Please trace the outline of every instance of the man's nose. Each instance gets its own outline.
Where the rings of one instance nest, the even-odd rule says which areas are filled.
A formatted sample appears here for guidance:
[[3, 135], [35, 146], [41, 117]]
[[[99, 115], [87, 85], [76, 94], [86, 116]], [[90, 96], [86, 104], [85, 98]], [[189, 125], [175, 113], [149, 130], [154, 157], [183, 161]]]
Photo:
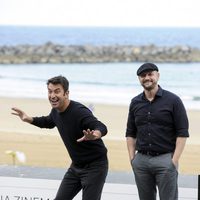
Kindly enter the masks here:
[[53, 91], [50, 95], [51, 98], [54, 98], [56, 96], [54, 92]]

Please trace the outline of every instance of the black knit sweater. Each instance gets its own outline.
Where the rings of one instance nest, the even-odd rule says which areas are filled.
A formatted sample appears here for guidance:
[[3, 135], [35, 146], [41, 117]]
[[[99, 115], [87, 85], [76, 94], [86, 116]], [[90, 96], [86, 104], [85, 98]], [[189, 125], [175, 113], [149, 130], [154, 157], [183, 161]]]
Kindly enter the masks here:
[[75, 141], [83, 136], [83, 131], [88, 129], [93, 130], [97, 130], [101, 131], [102, 135], [103, 136], [107, 134], [107, 129], [105, 125], [101, 122], [97, 120], [97, 119], [87, 107], [77, 102], [71, 100], [69, 105], [64, 112], [59, 112], [53, 108], [48, 116], [34, 117], [32, 124], [41, 128], [53, 128], [56, 126], [65, 145], [72, 160], [74, 164], [87, 164], [94, 161], [99, 160], [107, 160], [107, 150], [102, 140], [102, 139], [87, 141], [79, 142]]

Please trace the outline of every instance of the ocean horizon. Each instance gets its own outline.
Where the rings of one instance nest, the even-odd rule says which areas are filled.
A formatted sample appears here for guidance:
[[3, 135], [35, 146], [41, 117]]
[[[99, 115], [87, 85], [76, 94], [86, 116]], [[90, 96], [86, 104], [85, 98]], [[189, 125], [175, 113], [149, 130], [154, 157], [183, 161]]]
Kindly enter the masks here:
[[20, 45], [24, 44], [37, 45], [46, 44], [44, 43], [51, 42], [56, 44], [69, 45], [134, 45], [138, 46], [145, 45], [167, 46], [184, 45], [200, 48], [200, 28], [184, 27], [129, 27], [73, 27], [39, 26], [0, 26], [0, 46], [6, 45], [10, 46], [15, 45]]

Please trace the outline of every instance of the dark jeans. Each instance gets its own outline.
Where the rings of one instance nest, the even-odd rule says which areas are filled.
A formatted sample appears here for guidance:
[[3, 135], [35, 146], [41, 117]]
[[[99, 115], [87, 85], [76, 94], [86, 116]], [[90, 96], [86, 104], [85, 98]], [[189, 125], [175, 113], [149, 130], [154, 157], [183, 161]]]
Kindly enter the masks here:
[[82, 188], [82, 200], [100, 200], [102, 191], [104, 185], [108, 170], [108, 161], [98, 161], [87, 164], [83, 166], [76, 166], [72, 164], [66, 173], [62, 181], [57, 193], [55, 200], [70, 200], [74, 198]]
[[141, 200], [156, 200], [156, 198], [157, 188], [158, 188], [160, 200], [178, 200], [178, 187], [177, 182], [178, 174], [177, 170], [175, 166], [172, 162], [172, 154], [170, 153], [164, 154], [157, 156], [144, 155], [140, 153], [137, 153], [135, 157], [132, 161], [132, 165], [134, 173], [140, 199]]

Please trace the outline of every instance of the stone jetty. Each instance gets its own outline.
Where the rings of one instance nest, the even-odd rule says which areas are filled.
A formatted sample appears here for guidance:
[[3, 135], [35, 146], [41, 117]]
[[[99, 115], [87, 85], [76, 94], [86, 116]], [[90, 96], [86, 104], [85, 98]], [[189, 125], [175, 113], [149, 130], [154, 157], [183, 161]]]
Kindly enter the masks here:
[[163, 47], [152, 45], [143, 46], [123, 45], [100, 46], [84, 45], [68, 45], [66, 46], [49, 42], [42, 45], [28, 45], [6, 46], [0, 46], [0, 64], [16, 64], [39, 63], [92, 63], [125, 62], [146, 62], [167, 63], [171, 62], [175, 63], [194, 62], [200, 62], [200, 49], [187, 46], [183, 45], [175, 46], [167, 46]]

